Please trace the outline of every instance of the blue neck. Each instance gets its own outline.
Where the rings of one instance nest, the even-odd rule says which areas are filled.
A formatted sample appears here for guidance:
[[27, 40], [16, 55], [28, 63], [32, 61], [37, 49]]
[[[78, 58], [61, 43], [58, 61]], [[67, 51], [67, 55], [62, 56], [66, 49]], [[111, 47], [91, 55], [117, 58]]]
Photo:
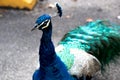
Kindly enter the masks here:
[[64, 64], [57, 55], [56, 55], [54, 46], [51, 39], [52, 33], [52, 25], [51, 22], [47, 29], [43, 30], [43, 34], [41, 40], [41, 44], [39, 50], [39, 58], [40, 56], [39, 60], [40, 64], [40, 69], [37, 71], [36, 71], [34, 75], [35, 79], [33, 80], [75, 80], [77, 79], [73, 79], [69, 74], [67, 71], [67, 69], [65, 65]]
[[50, 41], [51, 41], [52, 33], [52, 23], [50, 21], [50, 24], [47, 29], [42, 30], [43, 32], [42, 39], [41, 37], [41, 42], [47, 41], [45, 42]]
[[43, 66], [47, 66], [51, 64], [51, 62], [52, 64], [55, 58], [56, 53], [55, 52], [53, 43], [51, 39], [52, 35], [52, 25], [50, 21], [50, 24], [47, 29], [43, 30], [43, 34], [41, 39], [41, 43], [39, 53], [40, 57], [39, 61], [40, 59], [40, 65]]

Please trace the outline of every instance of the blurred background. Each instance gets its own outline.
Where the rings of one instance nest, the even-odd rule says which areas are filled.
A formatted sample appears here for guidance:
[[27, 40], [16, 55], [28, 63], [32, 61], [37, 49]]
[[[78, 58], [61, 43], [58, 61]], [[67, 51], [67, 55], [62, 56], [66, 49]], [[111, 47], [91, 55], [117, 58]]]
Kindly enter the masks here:
[[[21, 2], [14, 2], [9, 2], [9, 0], [1, 0], [0, 3], [0, 80], [32, 80], [32, 75], [38, 65], [38, 56], [39, 40], [41, 36], [41, 31], [36, 31], [32, 32], [30, 31], [33, 26], [35, 22], [36, 18], [45, 13], [52, 14], [56, 13], [55, 10], [55, 5], [53, 5], [57, 2], [62, 6], [63, 10], [63, 14], [62, 18], [57, 17], [53, 18], [52, 17], [53, 27], [53, 41], [56, 47], [58, 45], [57, 44], [61, 39], [65, 33], [79, 25], [81, 25], [85, 24], [86, 20], [86, 19], [91, 18], [94, 20], [100, 19], [105, 20], [109, 20], [114, 23], [120, 25], [120, 0], [36, 0], [21, 0]], [[118, 59], [118, 63], [115, 64], [111, 63], [109, 67], [106, 67], [107, 71], [102, 75], [99, 73], [94, 76], [93, 80], [120, 80], [120, 59]], [[27, 1], [23, 3], [22, 1]]]

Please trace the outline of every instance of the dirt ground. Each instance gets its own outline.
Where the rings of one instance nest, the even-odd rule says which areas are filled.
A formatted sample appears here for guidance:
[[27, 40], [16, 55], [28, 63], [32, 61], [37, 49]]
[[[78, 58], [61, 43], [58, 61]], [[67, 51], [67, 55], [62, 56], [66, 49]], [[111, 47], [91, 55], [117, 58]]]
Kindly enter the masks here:
[[[63, 8], [63, 14], [62, 18], [56, 17], [52, 19], [53, 25], [53, 41], [55, 45], [56, 46], [65, 33], [79, 25], [83, 25], [84, 24], [86, 19], [88, 18], [92, 18], [94, 20], [101, 19], [105, 20], [109, 20], [114, 23], [120, 24], [120, 18], [119, 20], [120, 12], [120, 0], [43, 0], [36, 5], [32, 11], [25, 10], [11, 9], [0, 9], [0, 80], [32, 80], [32, 75], [38, 65], [38, 56], [39, 40], [41, 36], [42, 33], [40, 31], [36, 31], [32, 32], [30, 31], [33, 26], [35, 22], [36, 18], [45, 13], [51, 14], [55, 13], [53, 8], [48, 8], [49, 4], [52, 4], [52, 7], [55, 2], [59, 2]], [[118, 59], [118, 63], [115, 64], [111, 63], [109, 67], [106, 67], [106, 72], [104, 72], [104, 75], [99, 74], [101, 73], [96, 74], [93, 78], [93, 80], [120, 80], [120, 59]]]

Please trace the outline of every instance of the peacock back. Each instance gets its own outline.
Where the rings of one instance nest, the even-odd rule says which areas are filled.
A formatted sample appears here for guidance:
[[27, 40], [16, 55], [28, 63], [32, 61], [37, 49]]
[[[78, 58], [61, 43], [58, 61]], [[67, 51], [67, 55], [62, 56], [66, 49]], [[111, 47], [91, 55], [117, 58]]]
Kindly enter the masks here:
[[117, 57], [120, 56], [120, 26], [114, 24], [108, 21], [104, 20], [97, 20], [95, 21], [86, 23], [86, 24], [82, 26], [78, 26], [78, 27], [70, 31], [66, 34], [65, 35], [59, 43], [59, 45], [65, 46], [64, 47], [64, 49], [61, 48], [63, 47], [59, 47], [60, 49], [61, 50], [57, 52], [58, 56], [60, 56], [64, 63], [68, 65], [68, 69], [69, 68], [72, 66], [74, 59], [74, 55], [72, 54], [70, 54], [70, 49], [80, 49], [85, 51], [93, 55], [94, 56], [100, 61], [102, 69], [104, 69], [104, 66], [108, 64], [109, 64], [110, 61], [112, 61], [116, 60]]

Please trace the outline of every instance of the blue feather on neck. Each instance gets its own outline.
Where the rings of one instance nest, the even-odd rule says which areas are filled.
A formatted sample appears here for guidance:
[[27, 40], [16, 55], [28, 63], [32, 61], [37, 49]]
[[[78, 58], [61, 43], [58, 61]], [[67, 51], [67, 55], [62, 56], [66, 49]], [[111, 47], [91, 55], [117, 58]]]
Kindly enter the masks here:
[[55, 53], [54, 46], [51, 40], [52, 32], [52, 26], [51, 21], [47, 29], [43, 30], [43, 34], [41, 39], [41, 43], [39, 51], [40, 61], [42, 63], [39, 63], [45, 66], [47, 66], [53, 62], [56, 54]]
[[41, 44], [39, 50], [39, 58], [40, 56], [39, 60], [40, 64], [40, 68], [37, 70], [35, 72], [33, 76], [33, 80], [75, 80], [77, 79], [73, 79], [69, 74], [65, 65], [64, 64], [56, 54], [55, 49], [53, 43], [51, 39], [52, 35], [52, 24], [51, 21], [49, 25], [46, 29], [42, 30], [43, 32], [43, 34], [41, 40]]

